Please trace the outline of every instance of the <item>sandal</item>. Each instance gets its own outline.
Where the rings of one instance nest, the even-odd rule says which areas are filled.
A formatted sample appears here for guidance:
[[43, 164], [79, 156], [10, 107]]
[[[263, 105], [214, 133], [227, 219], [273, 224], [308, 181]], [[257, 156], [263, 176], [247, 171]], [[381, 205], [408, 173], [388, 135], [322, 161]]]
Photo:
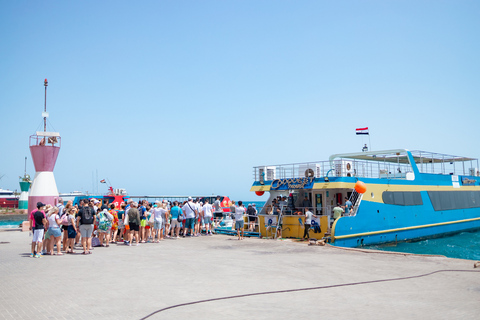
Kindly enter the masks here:
[[62, 253], [58, 253], [55, 255], [59, 256], [60, 254], [60, 256], [64, 254]]
[[84, 252], [81, 253], [84, 255], [88, 254], [88, 253], [84, 251]]
[[87, 254], [92, 254], [92, 252], [90, 251], [88, 251]]

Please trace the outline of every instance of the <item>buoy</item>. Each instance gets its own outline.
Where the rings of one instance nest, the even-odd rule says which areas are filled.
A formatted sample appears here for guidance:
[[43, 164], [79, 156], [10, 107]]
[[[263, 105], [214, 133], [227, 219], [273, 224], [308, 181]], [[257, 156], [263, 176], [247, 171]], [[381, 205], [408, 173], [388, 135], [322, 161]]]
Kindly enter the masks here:
[[355, 185], [355, 189], [358, 193], [362, 194], [366, 192], [367, 188], [365, 183], [361, 181], [357, 181]]
[[255, 191], [255, 193], [257, 196], [261, 196], [264, 195], [264, 191]]

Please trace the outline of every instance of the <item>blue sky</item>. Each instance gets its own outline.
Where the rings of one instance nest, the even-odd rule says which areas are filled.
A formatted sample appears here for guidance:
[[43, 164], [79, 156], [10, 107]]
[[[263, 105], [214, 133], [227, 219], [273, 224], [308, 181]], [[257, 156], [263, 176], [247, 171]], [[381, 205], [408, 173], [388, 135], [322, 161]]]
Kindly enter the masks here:
[[[99, 179], [108, 178], [115, 188], [126, 188], [131, 195], [156, 194], [223, 194], [237, 200], [262, 200], [249, 192], [253, 179], [252, 166], [326, 160], [330, 154], [361, 151], [362, 139], [355, 135], [355, 128], [369, 126], [373, 150], [408, 148], [480, 158], [479, 140], [480, 96], [480, 3], [476, 1], [277, 1], [3, 1], [0, 5], [0, 90], [1, 132], [0, 188], [18, 190], [18, 177], [24, 173], [24, 157], [28, 156], [27, 173], [35, 174], [28, 146], [28, 137], [41, 128], [44, 97], [43, 78], [49, 81], [47, 104], [50, 126], [62, 135], [62, 146], [54, 172], [59, 192], [96, 191], [96, 171]], [[98, 185], [99, 192], [106, 192], [106, 185]]]

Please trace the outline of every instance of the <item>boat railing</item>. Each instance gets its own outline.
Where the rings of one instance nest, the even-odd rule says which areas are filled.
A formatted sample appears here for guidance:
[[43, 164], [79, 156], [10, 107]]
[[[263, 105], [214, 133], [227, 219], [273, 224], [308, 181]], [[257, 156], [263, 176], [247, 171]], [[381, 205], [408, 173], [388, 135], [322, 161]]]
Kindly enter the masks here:
[[409, 164], [381, 162], [375, 162], [356, 160], [339, 159], [333, 162], [333, 168], [330, 161], [325, 161], [266, 166], [258, 166], [253, 168], [254, 181], [271, 181], [279, 179], [303, 178], [308, 177], [320, 178], [343, 177], [372, 178], [401, 179], [407, 179], [407, 173], [413, 171]]

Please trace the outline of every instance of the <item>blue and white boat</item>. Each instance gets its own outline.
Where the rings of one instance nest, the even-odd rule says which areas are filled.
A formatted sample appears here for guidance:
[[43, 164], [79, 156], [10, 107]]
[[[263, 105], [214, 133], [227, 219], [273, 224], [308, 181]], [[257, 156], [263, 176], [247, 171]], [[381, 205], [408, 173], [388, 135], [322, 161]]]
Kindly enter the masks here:
[[[257, 193], [270, 192], [270, 197], [266, 203], [267, 207], [277, 196], [287, 196], [289, 205], [285, 213], [304, 211], [306, 206], [313, 207], [314, 214], [328, 217], [328, 230], [324, 235], [335, 245], [349, 247], [436, 237], [468, 230], [480, 229], [480, 175], [478, 159], [427, 152], [398, 149], [394, 150], [378, 151], [332, 155], [328, 161], [254, 167], [255, 182], [250, 190]], [[345, 207], [345, 197], [352, 202], [351, 209], [339, 218], [333, 219], [332, 209], [337, 206]], [[366, 191], [361, 195], [354, 190], [358, 180], [366, 184]], [[264, 208], [262, 214], [266, 213]]]

